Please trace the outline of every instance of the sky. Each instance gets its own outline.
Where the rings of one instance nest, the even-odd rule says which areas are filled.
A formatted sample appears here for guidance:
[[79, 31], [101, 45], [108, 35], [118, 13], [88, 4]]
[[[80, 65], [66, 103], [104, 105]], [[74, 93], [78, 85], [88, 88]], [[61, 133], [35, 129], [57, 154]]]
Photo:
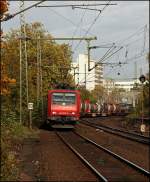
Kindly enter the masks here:
[[[137, 77], [148, 72], [148, 62], [146, 59], [146, 55], [149, 50], [149, 1], [111, 1], [110, 3], [118, 5], [100, 6], [90, 6], [89, 8], [97, 10], [78, 9], [80, 8], [73, 9], [70, 7], [56, 8], [48, 7], [33, 8], [24, 13], [26, 22], [30, 23], [35, 22], [41, 22], [48, 33], [49, 33], [54, 37], [92, 37], [96, 36], [98, 40], [94, 40], [90, 42], [90, 46], [100, 46], [105, 44], [112, 45], [114, 42], [117, 48], [113, 51], [121, 49], [111, 57], [104, 61], [104, 78], [123, 79], [130, 79], [135, 78], [135, 74], [137, 71]], [[58, 41], [58, 43], [69, 43], [70, 46], [72, 46], [73, 56], [73, 61], [76, 61], [78, 54], [87, 54], [87, 43], [84, 41], [81, 42], [77, 41]], [[108, 3], [108, 1], [46, 1], [40, 5], [66, 5], [73, 4], [77, 6], [77, 4], [85, 4], [83, 5], [91, 4]], [[19, 28], [20, 24], [19, 15], [18, 15], [12, 19], [2, 23], [2, 28], [5, 33], [13, 29]], [[91, 58], [97, 61], [99, 61], [109, 48], [98, 48], [96, 49], [91, 49]], [[20, 1], [10, 1], [9, 12], [11, 14], [19, 11]], [[25, 7], [29, 6], [36, 3], [36, 1], [25, 1]], [[111, 66], [106, 63], [117, 63], [122, 62], [121, 66], [111, 64]], [[100, 14], [98, 9], [102, 10], [105, 6], [105, 8]]]

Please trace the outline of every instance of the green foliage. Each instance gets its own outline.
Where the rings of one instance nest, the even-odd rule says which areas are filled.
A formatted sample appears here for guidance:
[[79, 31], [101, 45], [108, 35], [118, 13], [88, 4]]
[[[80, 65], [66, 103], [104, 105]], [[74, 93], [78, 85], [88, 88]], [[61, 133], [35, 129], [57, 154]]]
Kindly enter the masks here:
[[82, 100], [90, 99], [91, 95], [91, 93], [87, 90], [86, 90], [84, 86], [81, 86], [77, 89], [80, 91], [81, 99]]
[[1, 181], [16, 181], [18, 180], [19, 170], [19, 163], [18, 158], [17, 156], [19, 155], [21, 148], [21, 144], [24, 138], [31, 136], [33, 136], [32, 137], [37, 135], [36, 131], [32, 130], [31, 132], [29, 129], [18, 122], [18, 117], [15, 112], [10, 111], [10, 112], [7, 111], [9, 110], [3, 107], [2, 110], [3, 111], [1, 117]]
[[102, 101], [104, 94], [104, 89], [101, 85], [97, 85], [94, 90], [91, 91], [92, 99], [93, 97], [93, 102], [98, 102], [96, 101], [101, 102]]
[[[52, 36], [46, 33], [41, 23], [36, 22], [31, 24], [26, 24], [26, 28], [27, 36], [34, 39], [27, 41], [28, 71], [29, 95], [29, 102], [34, 102], [34, 108], [32, 114], [33, 125], [39, 126], [43, 120], [43, 116], [42, 103], [41, 98], [46, 96], [48, 89], [51, 89], [55, 87], [55, 85], [63, 82], [73, 86], [74, 82], [73, 78], [69, 72], [71, 68], [71, 52], [70, 47], [66, 44], [59, 44], [52, 40]], [[11, 91], [8, 96], [1, 96], [2, 111], [2, 115], [1, 117], [2, 121], [1, 125], [2, 129], [2, 135], [1, 139], [2, 147], [2, 162], [1, 166], [2, 170], [1, 179], [3, 181], [16, 181], [18, 173], [18, 169], [17, 162], [15, 154], [16, 149], [14, 148], [19, 146], [24, 137], [33, 136], [34, 131], [27, 128], [29, 120], [29, 112], [27, 108], [26, 97], [24, 91], [26, 87], [25, 80], [25, 65], [22, 70], [23, 85], [23, 95], [22, 102], [23, 100], [22, 118], [24, 126], [19, 123], [20, 109], [20, 96], [19, 92], [20, 86], [20, 73], [19, 42], [20, 30], [19, 29], [15, 30], [11, 30], [6, 36], [5, 43], [6, 45], [3, 49], [1, 56], [2, 61], [5, 65], [6, 69], [5, 71], [9, 78], [13, 78], [17, 80], [15, 86], [10, 86]], [[42, 81], [42, 92], [40, 92], [40, 97], [37, 104], [37, 52], [40, 50], [37, 50], [37, 38], [39, 35], [41, 39], [50, 39], [48, 40], [40, 40], [41, 48], [41, 59], [42, 63], [41, 68], [43, 78]], [[44, 114], [45, 116], [45, 109]]]
[[103, 87], [99, 85], [100, 86], [96, 86], [94, 90], [90, 91], [84, 88], [86, 87], [82, 86], [81, 86], [78, 88], [81, 94], [81, 99], [84, 100], [89, 99], [91, 103], [101, 102], [101, 101], [103, 98], [104, 92], [105, 92]]
[[150, 105], [149, 100], [150, 102], [149, 93], [149, 81], [147, 78], [147, 81], [143, 87], [143, 88], [142, 90], [142, 85], [138, 85], [138, 89], [139, 93], [138, 98], [137, 96], [138, 103], [137, 103], [135, 108], [131, 114], [132, 119], [133, 118], [140, 117], [142, 116], [142, 103], [143, 105], [143, 109], [144, 113], [143, 113], [145, 117], [150, 116], [150, 112], [149, 114], [150, 109]]
[[[37, 83], [39, 83], [39, 88], [41, 85], [38, 80], [37, 69], [37, 57], [39, 52], [37, 44], [39, 40], [36, 38], [41, 38], [40, 42], [41, 50], [41, 63], [42, 61], [40, 72], [42, 75], [42, 91], [40, 91], [40, 99], [47, 95], [47, 90], [55, 87], [55, 85], [63, 82], [71, 85], [72, 86], [74, 85], [74, 81], [72, 76], [69, 72], [71, 69], [71, 50], [68, 44], [59, 44], [55, 42], [50, 34], [47, 34], [41, 23], [35, 22], [36, 23], [26, 24], [26, 31], [27, 37], [31, 37], [31, 40], [27, 41], [27, 50], [28, 70], [29, 102], [33, 102], [35, 107], [37, 103]], [[18, 114], [19, 113], [20, 101], [19, 88], [20, 90], [20, 60], [19, 53], [20, 49], [19, 44], [20, 41], [18, 37], [20, 36], [20, 29], [12, 29], [6, 36], [5, 42], [6, 46], [3, 49], [1, 56], [4, 64], [5, 62], [6, 71], [9, 77], [16, 79], [16, 86], [11, 88], [11, 93], [8, 97], [3, 99], [3, 104]], [[25, 63], [22, 63], [23, 67], [22, 70], [22, 74], [23, 82], [22, 80], [23, 94], [22, 100], [23, 104], [23, 111], [22, 115], [24, 121], [27, 121], [29, 118], [27, 107], [26, 98], [26, 94], [25, 89], [26, 91], [25, 72]], [[36, 120], [40, 119], [39, 113], [41, 113], [41, 108], [35, 108], [33, 112], [33, 119]]]
[[148, 107], [149, 107], [149, 100], [150, 102], [149, 97], [149, 84], [148, 82], [145, 86], [144, 84], [144, 94], [143, 92], [144, 98], [144, 104], [145, 108]]

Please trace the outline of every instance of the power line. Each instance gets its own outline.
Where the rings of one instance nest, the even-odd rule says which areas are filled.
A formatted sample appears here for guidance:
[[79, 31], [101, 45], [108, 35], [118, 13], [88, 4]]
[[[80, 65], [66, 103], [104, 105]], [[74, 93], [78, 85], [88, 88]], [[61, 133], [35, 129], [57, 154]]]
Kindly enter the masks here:
[[[111, 1], [109, 1], [104, 7], [101, 11], [100, 13], [99, 11], [99, 13], [93, 21], [91, 25], [89, 27], [85, 34], [85, 36], [86, 36], [92, 27], [96, 22], [100, 15], [105, 9], [109, 4]], [[82, 41], [79, 41], [79, 42], [74, 49], [73, 52], [77, 49]]]
[[144, 44], [143, 42], [143, 49], [142, 51], [143, 53], [145, 49], [146, 39], [147, 26], [148, 25], [145, 25], [144, 30], [144, 42], [143, 40]]
[[121, 43], [126, 41], [126, 40], [130, 39], [136, 35], [141, 34], [139, 33], [143, 33], [144, 30], [143, 30], [145, 26], [143, 27], [142, 27], [134, 33], [127, 37], [127, 38], [120, 40], [119, 40], [115, 43], [119, 44], [117, 43], [121, 44]]
[[[117, 52], [120, 51], [123, 47], [120, 47], [118, 50], [115, 51], [115, 52], [112, 52], [112, 50], [114, 50], [116, 48], [116, 46], [113, 47], [112, 48], [114, 48], [111, 50], [110, 48], [107, 52], [109, 53], [105, 53], [105, 55], [95, 64], [95, 66], [92, 68], [89, 69], [90, 72], [92, 70], [97, 67], [100, 63], [104, 62], [107, 59], [113, 56], [113, 55], [116, 54]], [[108, 51], [109, 51], [109, 52]], [[112, 52], [112, 53], [111, 52]], [[111, 54], [110, 53], [111, 53]], [[110, 55], [109, 54], [110, 54]]]
[[96, 11], [102, 12], [101, 11], [100, 9], [87, 8], [80, 7], [76, 6], [74, 6], [73, 9], [83, 9]]
[[[62, 18], [63, 18], [70, 23], [76, 27], [78, 27], [78, 24], [75, 24], [73, 21], [59, 13], [53, 9], [48, 7], [46, 7], [50, 10], [48, 11], [52, 11], [56, 14]], [[86, 29], [82, 28], [83, 31], [86, 32]], [[94, 35], [92, 33], [89, 34]]]
[[10, 15], [9, 13], [5, 18], [1, 20], [2, 21], [0, 22], [9, 20], [22, 13], [40, 4], [44, 2], [45, 1], [47, 0], [43, 0], [30, 6], [26, 8], [25, 8], [18, 12]]
[[[52, 8], [56, 7], [54, 8], [58, 7], [56, 8], [63, 7], [72, 7], [73, 8], [75, 6], [80, 6], [78, 7], [83, 6], [94, 6], [107, 5], [106, 3], [94, 4], [96, 3], [92, 4], [77, 4], [63, 5], [65, 4], [59, 5], [47, 5], [35, 6], [38, 7], [54, 7]], [[112, 5], [118, 5], [115, 3], [111, 3], [113, 4], [109, 4]]]
[[[79, 23], [76, 28], [74, 32], [73, 31], [73, 36], [71, 37], [74, 37], [80, 25], [83, 21], [83, 19], [87, 11], [86, 9], [85, 11], [84, 11]], [[72, 48], [73, 45], [73, 41], [72, 39], [71, 46]], [[87, 7], [87, 6], [86, 5], [86, 7]]]

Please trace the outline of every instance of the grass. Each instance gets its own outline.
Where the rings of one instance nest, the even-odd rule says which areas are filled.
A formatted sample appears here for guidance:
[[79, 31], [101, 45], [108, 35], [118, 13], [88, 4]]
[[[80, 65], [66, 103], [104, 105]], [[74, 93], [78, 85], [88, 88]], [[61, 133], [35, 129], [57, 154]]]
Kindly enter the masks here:
[[19, 159], [18, 157], [21, 150], [22, 144], [24, 138], [35, 137], [33, 138], [37, 137], [38, 134], [36, 130], [31, 130], [24, 126], [18, 122], [11, 116], [8, 118], [3, 118], [1, 124], [1, 181], [17, 181], [19, 176]]

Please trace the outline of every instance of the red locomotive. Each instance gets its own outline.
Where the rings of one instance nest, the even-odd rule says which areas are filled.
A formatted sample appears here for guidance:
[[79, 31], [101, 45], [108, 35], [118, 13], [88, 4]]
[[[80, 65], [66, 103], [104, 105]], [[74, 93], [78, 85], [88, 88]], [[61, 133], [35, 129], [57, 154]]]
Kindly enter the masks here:
[[77, 120], [78, 122], [80, 115], [80, 108], [81, 102], [80, 95], [79, 91], [75, 90], [59, 89], [55, 89], [57, 90], [49, 90], [48, 93], [48, 98], [47, 121], [53, 128], [73, 128], [76, 123]]

